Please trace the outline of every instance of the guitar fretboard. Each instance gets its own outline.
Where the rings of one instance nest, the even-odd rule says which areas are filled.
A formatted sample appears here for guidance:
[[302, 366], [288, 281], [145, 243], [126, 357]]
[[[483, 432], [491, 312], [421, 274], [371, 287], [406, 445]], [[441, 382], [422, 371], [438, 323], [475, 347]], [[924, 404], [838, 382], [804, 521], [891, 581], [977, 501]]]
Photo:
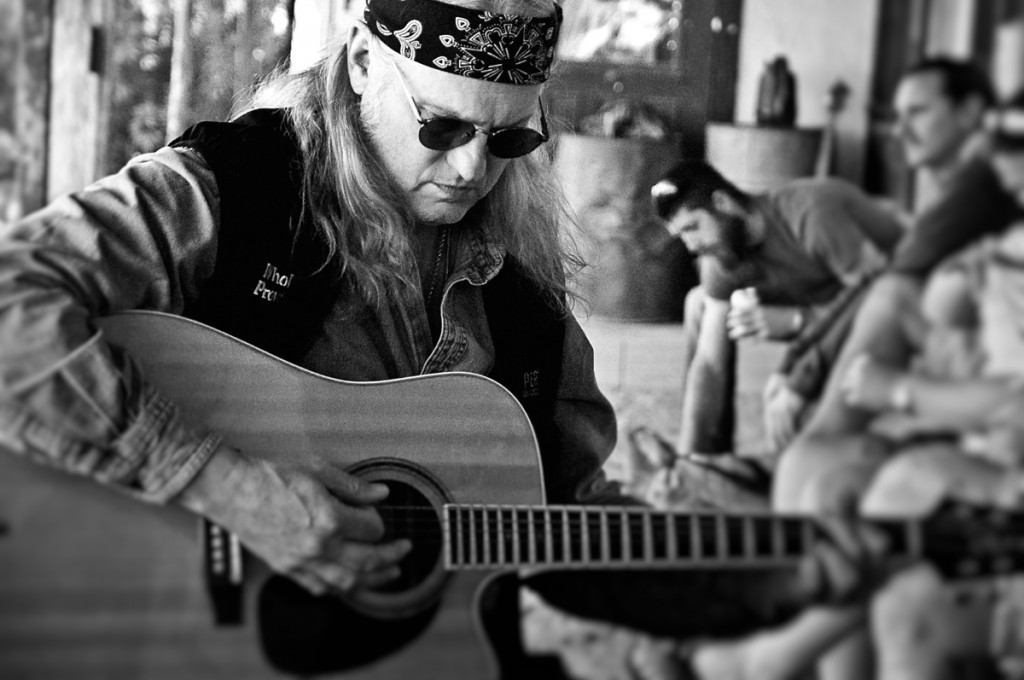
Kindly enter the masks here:
[[[540, 566], [595, 569], [741, 567], [770, 567], [791, 565], [808, 552], [821, 533], [817, 524], [809, 518], [780, 515], [695, 512], [665, 512], [647, 508], [592, 506], [504, 506], [448, 504], [444, 508], [444, 544], [446, 569], [453, 570], [495, 569]], [[916, 522], [886, 522], [894, 554], [921, 555], [921, 530]]]

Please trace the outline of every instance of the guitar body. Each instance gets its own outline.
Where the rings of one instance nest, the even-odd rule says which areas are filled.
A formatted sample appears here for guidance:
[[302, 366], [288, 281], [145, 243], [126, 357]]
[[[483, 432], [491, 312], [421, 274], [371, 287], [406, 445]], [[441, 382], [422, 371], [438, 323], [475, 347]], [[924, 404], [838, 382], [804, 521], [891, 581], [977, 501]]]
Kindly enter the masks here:
[[[199, 519], [177, 508], [147, 505], [89, 481], [0, 452], [0, 591], [0, 676], [5, 680], [28, 678], [247, 679], [282, 677], [261, 651], [257, 614], [268, 570], [247, 555], [243, 623], [235, 626], [215, 626], [204, 579]], [[177, 317], [152, 313], [129, 313], [103, 321], [108, 341], [127, 350], [142, 366], [149, 382], [181, 406], [185, 418], [223, 433], [226, 442], [248, 454], [303, 465], [328, 458], [380, 482], [438, 510], [443, 502], [543, 505], [544, 495], [536, 438], [524, 411], [512, 395], [490, 379], [472, 374], [445, 374], [374, 383], [353, 383], [326, 378], [298, 368], [206, 326]], [[350, 630], [337, 630], [339, 668], [321, 675], [363, 679], [496, 677], [495, 664], [479, 637], [475, 601], [486, 572], [444, 572], [439, 551], [417, 556], [415, 573], [399, 592], [370, 592], [342, 604], [352, 610]], [[395, 641], [381, 658], [362, 659], [370, 630], [376, 638], [412, 619], [421, 629]], [[265, 636], [279, 622], [262, 621]]]

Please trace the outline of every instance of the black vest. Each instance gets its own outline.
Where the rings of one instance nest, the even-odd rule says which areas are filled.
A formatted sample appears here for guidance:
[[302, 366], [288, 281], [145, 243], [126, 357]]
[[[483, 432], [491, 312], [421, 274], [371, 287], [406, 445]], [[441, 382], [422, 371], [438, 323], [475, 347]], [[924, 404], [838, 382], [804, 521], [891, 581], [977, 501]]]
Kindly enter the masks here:
[[[339, 278], [337, 261], [323, 268], [326, 250], [313, 236], [315, 229], [299, 230], [302, 164], [296, 141], [282, 111], [257, 109], [229, 123], [203, 122], [189, 128], [170, 145], [195, 149], [214, 172], [220, 195], [220, 225], [215, 272], [185, 314], [297, 364], [326, 316], [344, 281]], [[509, 256], [501, 272], [483, 288], [484, 305], [496, 352], [495, 366], [489, 376], [507, 388], [520, 401], [530, 418], [540, 444], [542, 460], [560, 456], [560, 437], [552, 416], [562, 363], [564, 324], [560, 313], [545, 303], [535, 284], [524, 275], [518, 263]], [[547, 502], [572, 502], [580, 480], [564, 459], [544, 465]]]

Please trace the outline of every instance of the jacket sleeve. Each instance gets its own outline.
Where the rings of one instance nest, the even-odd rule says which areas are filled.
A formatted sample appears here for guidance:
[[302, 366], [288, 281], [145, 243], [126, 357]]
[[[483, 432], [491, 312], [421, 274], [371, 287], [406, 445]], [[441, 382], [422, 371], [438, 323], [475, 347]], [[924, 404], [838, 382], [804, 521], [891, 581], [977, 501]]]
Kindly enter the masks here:
[[18, 454], [113, 485], [150, 501], [165, 502], [187, 484], [219, 443], [216, 436], [183, 422], [175, 406], [150, 387], [130, 360], [105, 343], [93, 320], [129, 308], [179, 313], [212, 271], [216, 251], [217, 193], [213, 174], [193, 152], [166, 149], [133, 160], [121, 172], [67, 196], [0, 232], [0, 451]]

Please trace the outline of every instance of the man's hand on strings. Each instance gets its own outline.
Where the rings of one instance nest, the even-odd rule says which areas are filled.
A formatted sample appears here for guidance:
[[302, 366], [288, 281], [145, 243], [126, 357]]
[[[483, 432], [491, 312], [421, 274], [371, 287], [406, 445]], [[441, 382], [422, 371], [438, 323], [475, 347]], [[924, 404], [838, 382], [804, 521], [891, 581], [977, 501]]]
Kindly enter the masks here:
[[379, 543], [384, 534], [384, 523], [373, 505], [385, 499], [388, 492], [386, 485], [367, 482], [329, 463], [312, 470], [281, 466], [266, 460], [252, 459], [223, 446], [215, 453], [181, 496], [180, 503], [234, 533], [244, 545], [276, 571], [287, 574], [315, 594], [378, 586], [399, 576], [399, 563], [412, 548], [408, 539]]

